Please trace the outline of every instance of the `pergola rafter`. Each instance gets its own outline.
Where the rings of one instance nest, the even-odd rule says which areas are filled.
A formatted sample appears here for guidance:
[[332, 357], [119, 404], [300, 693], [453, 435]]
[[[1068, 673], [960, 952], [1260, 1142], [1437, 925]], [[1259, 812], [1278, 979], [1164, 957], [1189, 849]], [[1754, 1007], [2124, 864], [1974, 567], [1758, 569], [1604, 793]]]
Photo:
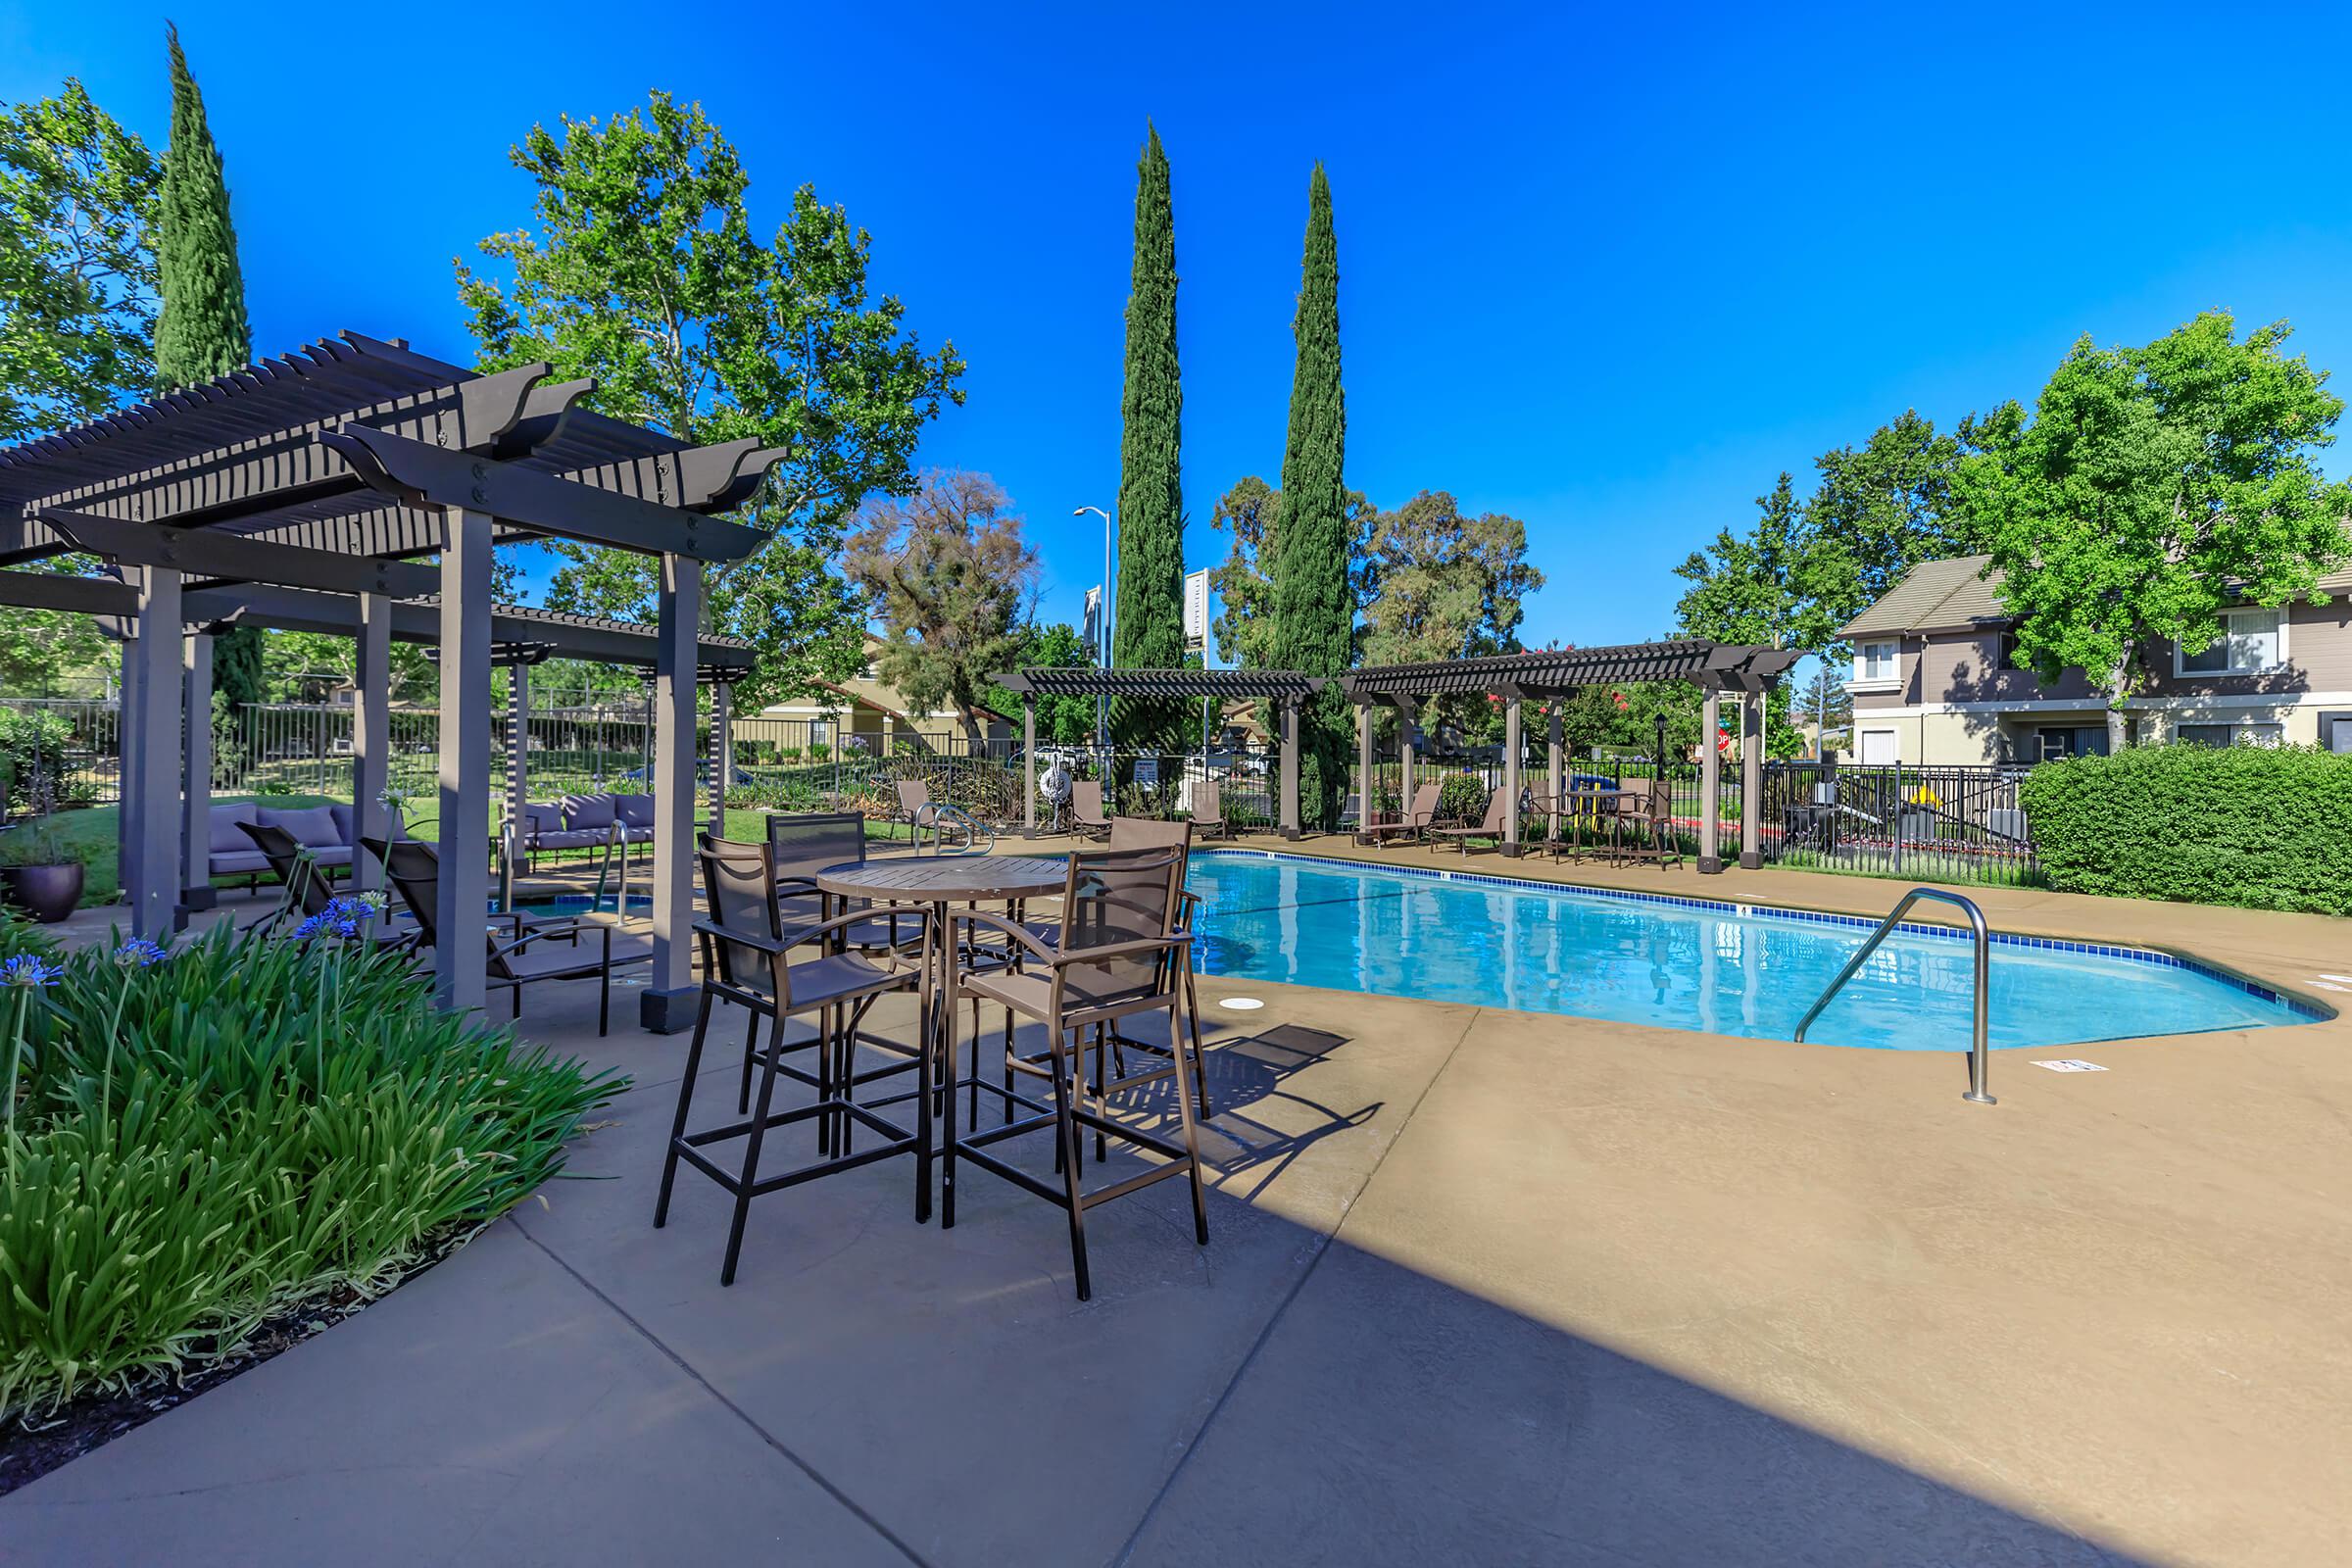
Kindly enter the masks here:
[[[126, 885], [141, 935], [169, 930], [210, 770], [180, 789], [176, 753], [206, 750], [194, 724], [180, 749], [183, 713], [209, 711], [209, 643], [202, 628], [229, 619], [350, 628], [361, 650], [355, 755], [362, 833], [381, 834], [388, 644], [396, 636], [436, 646], [445, 674], [440, 765], [441, 930], [472, 930], [487, 904], [489, 673], [497, 645], [548, 644], [574, 657], [607, 658], [621, 647], [656, 669], [655, 979], [643, 1005], [649, 1027], [682, 1027], [688, 997], [695, 684], [707, 668], [723, 683], [750, 667], [748, 650], [699, 639], [703, 563], [744, 560], [766, 536], [711, 515], [747, 502], [783, 452], [745, 439], [703, 448], [580, 408], [591, 381], [551, 382], [545, 363], [484, 375], [412, 352], [404, 343], [350, 333], [0, 453], [0, 564], [85, 549], [119, 564], [121, 586], [36, 573], [0, 573], [0, 599], [124, 616]], [[660, 559], [660, 618], [650, 637], [611, 624], [519, 612], [490, 604], [491, 549], [498, 542], [548, 537], [576, 539]], [[479, 953], [453, 939], [436, 956], [438, 993], [453, 1007], [479, 1006], [484, 979]], [[405, 563], [437, 554], [439, 569]]]

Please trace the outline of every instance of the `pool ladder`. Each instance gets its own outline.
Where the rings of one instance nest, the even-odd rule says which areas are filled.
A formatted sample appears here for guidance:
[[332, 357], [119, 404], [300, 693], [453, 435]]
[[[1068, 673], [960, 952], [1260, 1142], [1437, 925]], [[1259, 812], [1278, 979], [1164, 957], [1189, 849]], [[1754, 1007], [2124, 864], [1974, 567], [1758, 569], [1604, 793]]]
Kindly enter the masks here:
[[1917, 902], [1924, 899], [1945, 902], [1964, 912], [1972, 929], [1975, 957], [1973, 1031], [1970, 1063], [1970, 1086], [1963, 1098], [1969, 1102], [1989, 1104], [1998, 1102], [1986, 1090], [1988, 1062], [1988, 929], [1981, 908], [1966, 896], [1931, 887], [1916, 887], [1906, 893], [1815, 1002], [1794, 1030], [1793, 1042], [1802, 1044], [1807, 1030], [1844, 984], [1848, 982]]

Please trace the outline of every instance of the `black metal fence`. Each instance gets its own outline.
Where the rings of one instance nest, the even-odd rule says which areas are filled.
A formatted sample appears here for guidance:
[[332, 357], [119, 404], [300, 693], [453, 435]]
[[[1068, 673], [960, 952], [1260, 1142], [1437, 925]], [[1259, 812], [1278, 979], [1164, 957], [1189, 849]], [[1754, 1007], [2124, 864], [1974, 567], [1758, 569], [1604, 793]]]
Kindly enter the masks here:
[[[2039, 873], [2018, 786], [2029, 769], [2009, 765], [1873, 766], [1773, 760], [1763, 766], [1758, 807], [1758, 851], [1766, 863], [1949, 882], [2019, 885], [2037, 882]], [[1686, 854], [1695, 854], [1704, 784], [1698, 767], [1686, 760], [1618, 756], [1573, 759], [1564, 764], [1564, 786], [1621, 786], [1629, 780], [1664, 777], [1670, 789], [1670, 817]], [[1461, 778], [1446, 808], [1475, 820], [1505, 773], [1497, 749], [1462, 758], [1417, 760], [1415, 787]], [[1727, 859], [1737, 853], [1744, 785], [1737, 760], [1726, 759], [1720, 774], [1717, 804], [1720, 852]], [[1522, 761], [1525, 841], [1541, 842], [1548, 824], [1533, 807], [1550, 794], [1547, 756], [1536, 746]], [[1375, 815], [1398, 811], [1401, 763], [1393, 759], [1374, 764], [1371, 791]], [[1361, 794], [1362, 782], [1351, 774], [1350, 790]]]

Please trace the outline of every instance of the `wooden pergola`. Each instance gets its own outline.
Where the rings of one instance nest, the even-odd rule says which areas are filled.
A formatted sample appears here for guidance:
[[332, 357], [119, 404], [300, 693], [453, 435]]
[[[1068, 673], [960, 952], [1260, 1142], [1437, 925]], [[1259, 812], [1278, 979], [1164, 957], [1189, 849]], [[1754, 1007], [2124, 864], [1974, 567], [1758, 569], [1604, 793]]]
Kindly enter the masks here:
[[[1721, 872], [1718, 812], [1721, 760], [1712, 739], [1719, 727], [1723, 695], [1735, 694], [1742, 710], [1740, 863], [1749, 869], [1760, 865], [1759, 811], [1765, 693], [1803, 657], [1797, 651], [1683, 639], [1633, 645], [1566, 650], [1360, 668], [1339, 678], [1341, 689], [1357, 707], [1359, 760], [1368, 793], [1373, 766], [1372, 704], [1386, 704], [1400, 712], [1401, 798], [1409, 803], [1414, 790], [1414, 728], [1422, 705], [1434, 697], [1460, 695], [1497, 695], [1505, 702], [1504, 788], [1514, 804], [1521, 796], [1522, 704], [1565, 696], [1592, 685], [1685, 680], [1701, 688], [1704, 704], [1698, 869], [1707, 875]], [[1562, 722], [1556, 710], [1550, 717], [1548, 765], [1551, 799], [1560, 800], [1565, 781]], [[1519, 811], [1506, 811], [1503, 855], [1515, 858], [1521, 853]]]
[[1298, 709], [1303, 699], [1326, 683], [1323, 679], [1289, 670], [1177, 668], [1159, 669], [1077, 666], [1038, 666], [996, 674], [993, 680], [1021, 696], [1023, 715], [1024, 779], [1024, 835], [1036, 833], [1036, 700], [1040, 695], [1083, 698], [1273, 700], [1280, 713], [1280, 832], [1289, 841], [1301, 837], [1298, 796]]
[[[572, 657], [648, 659], [656, 671], [654, 975], [641, 1006], [647, 1027], [668, 1031], [690, 1023], [695, 689], [700, 671], [748, 668], [746, 652], [700, 639], [704, 564], [745, 560], [767, 536], [713, 516], [749, 501], [781, 452], [748, 439], [702, 448], [579, 407], [593, 381], [555, 381], [545, 362], [483, 375], [411, 351], [405, 344], [349, 333], [0, 453], [0, 565], [85, 551], [113, 564], [118, 581], [0, 571], [0, 602], [122, 616], [124, 647], [124, 810], [131, 834], [123, 868], [135, 931], [154, 938], [173, 928], [201, 792], [183, 792], [180, 757], [209, 743], [209, 629], [227, 619], [352, 632], [359, 645], [355, 808], [361, 835], [380, 836], [388, 825], [378, 796], [388, 760], [388, 644], [398, 635], [438, 647], [445, 686], [439, 720], [439, 886], [436, 995], [454, 1009], [482, 1004], [483, 955], [453, 935], [476, 927], [489, 900], [491, 680], [495, 645], [546, 644]], [[631, 551], [659, 560], [658, 621], [651, 631], [493, 605], [492, 547], [551, 536]]]

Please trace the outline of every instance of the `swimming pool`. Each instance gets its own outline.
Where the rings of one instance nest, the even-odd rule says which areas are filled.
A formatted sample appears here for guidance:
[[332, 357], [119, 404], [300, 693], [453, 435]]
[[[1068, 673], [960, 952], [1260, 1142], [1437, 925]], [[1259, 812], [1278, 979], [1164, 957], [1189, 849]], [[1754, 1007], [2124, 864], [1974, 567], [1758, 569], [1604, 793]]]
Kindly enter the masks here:
[[[1202, 898], [1198, 950], [1203, 973], [1784, 1041], [1876, 923], [1868, 919], [1766, 910], [1693, 900], [1567, 888], [1491, 876], [1374, 867], [1242, 851], [1200, 851], [1194, 856], [1188, 886]], [[2259, 985], [2168, 954], [1995, 935], [1990, 969], [1990, 1046], [2009, 1049], [2307, 1022], [2324, 1014]], [[1970, 1039], [1974, 956], [1966, 936], [1907, 925], [1890, 936], [1808, 1032], [1809, 1043], [1895, 1050], [1966, 1050]]]

